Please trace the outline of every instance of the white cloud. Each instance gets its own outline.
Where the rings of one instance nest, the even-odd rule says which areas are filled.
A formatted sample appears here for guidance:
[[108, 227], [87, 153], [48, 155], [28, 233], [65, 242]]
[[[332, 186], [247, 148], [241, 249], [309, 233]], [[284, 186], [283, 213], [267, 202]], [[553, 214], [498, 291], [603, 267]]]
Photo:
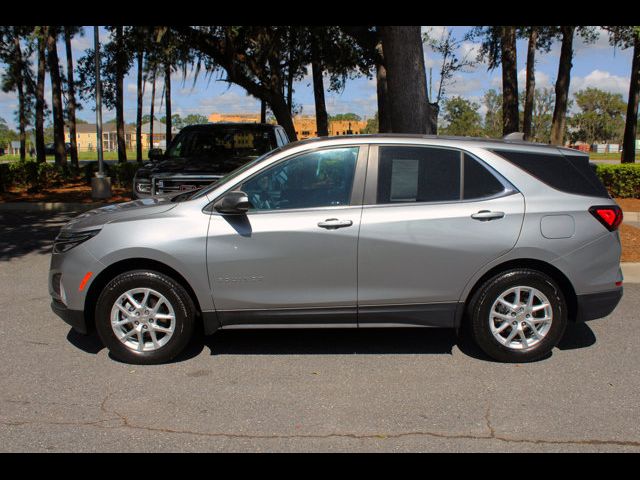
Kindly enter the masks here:
[[591, 87], [607, 91], [613, 93], [617, 93], [622, 94], [624, 98], [627, 96], [629, 87], [629, 79], [621, 76], [613, 75], [609, 72], [595, 69], [585, 77], [575, 77], [571, 79], [570, 89], [572, 93], [581, 90]]
[[[553, 85], [548, 74], [536, 69], [535, 74], [535, 83], [536, 89], [550, 88], [554, 86]], [[526, 88], [526, 68], [522, 68], [518, 73], [517, 79], [518, 83], [518, 89], [523, 92]]]
[[483, 83], [480, 79], [476, 78], [465, 78], [461, 75], [457, 75], [453, 77], [454, 83], [446, 86], [446, 93], [448, 96], [455, 95], [464, 96], [469, 93], [478, 90], [482, 87]]

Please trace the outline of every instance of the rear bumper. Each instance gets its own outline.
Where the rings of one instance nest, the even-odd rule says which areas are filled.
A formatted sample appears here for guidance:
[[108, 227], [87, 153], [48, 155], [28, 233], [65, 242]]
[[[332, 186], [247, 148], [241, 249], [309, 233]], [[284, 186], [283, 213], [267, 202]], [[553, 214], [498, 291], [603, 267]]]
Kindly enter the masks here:
[[623, 288], [621, 287], [614, 290], [598, 293], [577, 296], [577, 309], [576, 322], [582, 322], [592, 320], [604, 317], [612, 313], [622, 297], [623, 293]]
[[83, 311], [71, 310], [66, 307], [63, 303], [54, 299], [51, 303], [51, 307], [52, 311], [79, 333], [84, 334], [88, 334], [88, 330]]

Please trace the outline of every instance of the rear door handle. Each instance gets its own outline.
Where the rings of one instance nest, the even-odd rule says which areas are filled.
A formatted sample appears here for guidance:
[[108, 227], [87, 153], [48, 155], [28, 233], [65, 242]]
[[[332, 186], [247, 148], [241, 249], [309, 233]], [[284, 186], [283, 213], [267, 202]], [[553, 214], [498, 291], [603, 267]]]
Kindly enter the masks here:
[[504, 212], [494, 212], [487, 210], [483, 210], [471, 215], [471, 218], [481, 221], [486, 221], [503, 218], [505, 216]]
[[319, 227], [327, 229], [335, 229], [348, 227], [354, 224], [351, 220], [341, 220], [334, 218], [325, 220], [324, 222], [319, 222], [318, 225]]

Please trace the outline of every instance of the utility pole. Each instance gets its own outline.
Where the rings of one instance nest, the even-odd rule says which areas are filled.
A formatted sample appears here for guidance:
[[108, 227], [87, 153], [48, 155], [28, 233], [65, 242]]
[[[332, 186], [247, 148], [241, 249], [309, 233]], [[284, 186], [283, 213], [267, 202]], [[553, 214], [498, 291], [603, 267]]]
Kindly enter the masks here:
[[103, 147], [102, 140], [102, 114], [101, 110], [102, 106], [101, 93], [100, 68], [99, 31], [99, 27], [94, 25], [94, 40], [96, 91], [96, 116], [97, 138], [97, 149], [99, 170], [91, 180], [92, 186], [92, 199], [103, 199], [111, 197], [111, 181], [110, 177], [105, 177], [104, 172]]

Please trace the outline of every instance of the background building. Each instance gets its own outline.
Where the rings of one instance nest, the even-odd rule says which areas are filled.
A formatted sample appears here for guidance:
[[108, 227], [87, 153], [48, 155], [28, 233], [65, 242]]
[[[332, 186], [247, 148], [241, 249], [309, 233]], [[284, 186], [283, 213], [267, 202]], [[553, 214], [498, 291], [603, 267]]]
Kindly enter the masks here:
[[[360, 135], [367, 125], [367, 121], [335, 120], [329, 120], [329, 136], [353, 134], [351, 135]], [[294, 126], [298, 140], [315, 137], [317, 137], [316, 122], [315, 116], [295, 116], [293, 119]], [[260, 115], [251, 113], [233, 114], [214, 113], [208, 116], [208, 121], [213, 123], [222, 122], [260, 123]], [[275, 123], [274, 121], [269, 123]]]
[[[96, 124], [88, 124], [76, 124], [76, 141], [79, 152], [88, 151], [95, 151], [97, 147], [97, 131]], [[166, 125], [156, 120], [153, 125], [153, 147], [151, 146], [150, 135], [150, 124], [146, 123], [142, 125], [142, 142], [143, 150], [147, 150], [151, 148], [165, 148], [166, 132]], [[103, 149], [106, 151], [113, 151], [117, 150], [117, 139], [116, 122], [103, 124], [102, 134], [103, 138]], [[136, 130], [134, 125], [125, 125], [125, 143], [128, 150], [136, 150]], [[70, 142], [70, 136], [69, 131], [66, 127], [65, 132], [65, 142]], [[172, 128], [173, 135], [177, 134], [179, 130], [175, 128]]]

